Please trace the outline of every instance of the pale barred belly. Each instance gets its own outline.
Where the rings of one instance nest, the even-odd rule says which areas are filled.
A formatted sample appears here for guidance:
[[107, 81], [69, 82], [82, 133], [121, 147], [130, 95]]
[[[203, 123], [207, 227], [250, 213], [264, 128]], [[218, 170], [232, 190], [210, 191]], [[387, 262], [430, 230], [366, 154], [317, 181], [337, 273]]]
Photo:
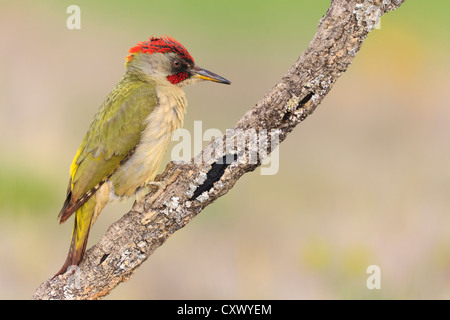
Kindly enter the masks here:
[[164, 89], [158, 91], [159, 105], [149, 116], [146, 120], [147, 125], [142, 135], [141, 140], [132, 156], [113, 174], [105, 185], [105, 192], [109, 191], [110, 195], [110, 200], [115, 197], [132, 196], [138, 188], [153, 180], [157, 173], [160, 166], [166, 150], [170, 142], [173, 131], [182, 126], [186, 104], [184, 93], [180, 88], [177, 95], [166, 95]]

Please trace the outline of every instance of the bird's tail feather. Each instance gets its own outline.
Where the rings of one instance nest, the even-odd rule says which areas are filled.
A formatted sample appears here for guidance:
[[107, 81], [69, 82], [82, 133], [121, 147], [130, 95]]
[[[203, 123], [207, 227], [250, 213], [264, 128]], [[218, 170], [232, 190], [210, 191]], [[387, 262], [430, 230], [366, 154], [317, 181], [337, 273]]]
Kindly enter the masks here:
[[85, 253], [92, 219], [94, 214], [95, 206], [95, 198], [91, 198], [78, 209], [75, 214], [74, 225], [72, 234], [72, 238], [67, 258], [64, 264], [55, 276], [65, 273], [68, 267], [72, 265], [79, 265], [83, 258]]

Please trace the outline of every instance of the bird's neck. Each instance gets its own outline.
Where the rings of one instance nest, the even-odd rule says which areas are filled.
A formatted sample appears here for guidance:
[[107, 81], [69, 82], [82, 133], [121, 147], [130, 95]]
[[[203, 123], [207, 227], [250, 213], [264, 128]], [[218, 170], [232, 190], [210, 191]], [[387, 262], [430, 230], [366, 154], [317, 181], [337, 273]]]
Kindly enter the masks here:
[[165, 78], [157, 75], [153, 75], [145, 72], [137, 67], [132, 66], [127, 68], [124, 78], [128, 81], [135, 82], [133, 81], [140, 82], [144, 82], [149, 84], [155, 86], [161, 83], [162, 82], [168, 82]]
[[165, 110], [163, 114], [170, 118], [169, 115], [175, 115], [174, 119], [171, 119], [175, 122], [171, 124], [175, 130], [182, 125], [187, 105], [185, 94], [181, 87], [170, 83], [164, 75], [154, 74], [142, 69], [139, 64], [133, 62], [133, 60], [127, 64], [127, 70], [124, 78], [126, 82], [143, 82], [155, 88], [158, 98], [160, 108]]

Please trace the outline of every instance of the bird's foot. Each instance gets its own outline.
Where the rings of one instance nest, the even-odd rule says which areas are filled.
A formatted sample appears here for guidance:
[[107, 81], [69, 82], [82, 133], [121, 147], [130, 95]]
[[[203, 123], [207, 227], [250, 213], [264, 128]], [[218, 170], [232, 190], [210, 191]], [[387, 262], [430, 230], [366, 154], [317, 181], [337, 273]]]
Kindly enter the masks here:
[[[155, 215], [155, 211], [151, 210], [152, 209], [146, 210], [145, 205], [151, 205], [156, 199], [160, 197], [165, 190], [167, 186], [174, 182], [178, 176], [181, 172], [181, 170], [177, 170], [169, 179], [161, 181], [155, 182], [157, 181], [152, 181], [147, 184], [144, 188], [150, 188], [159, 187], [156, 191], [155, 190], [149, 199], [145, 199], [145, 196], [149, 194], [144, 192], [144, 196], [142, 197], [140, 211], [138, 212], [143, 212], [144, 214], [142, 221], [143, 224], [148, 224], [152, 220]], [[136, 202], [138, 204], [138, 197]]]
[[[146, 184], [146, 185], [139, 188], [136, 193], [136, 201], [133, 208], [136, 212], [137, 211], [143, 212], [145, 208], [143, 207], [147, 204], [150, 204], [154, 202], [159, 195], [161, 194], [161, 190], [164, 190], [166, 185], [164, 181], [160, 182], [152, 181]], [[151, 198], [150, 199], [146, 199], [147, 195], [150, 195], [148, 194], [152, 194]]]

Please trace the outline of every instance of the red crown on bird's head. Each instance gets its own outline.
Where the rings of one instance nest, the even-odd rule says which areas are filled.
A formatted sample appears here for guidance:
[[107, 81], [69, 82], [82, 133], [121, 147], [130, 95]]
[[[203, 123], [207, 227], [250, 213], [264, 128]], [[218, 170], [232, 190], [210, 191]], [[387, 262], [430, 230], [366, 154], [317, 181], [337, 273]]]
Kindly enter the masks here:
[[159, 53], [174, 52], [184, 59], [188, 62], [194, 64], [194, 61], [192, 57], [183, 45], [173, 38], [168, 36], [164, 37], [152, 37], [147, 41], [140, 42], [135, 46], [129, 49], [130, 54], [125, 58], [130, 61], [134, 53], [147, 53], [152, 54], [156, 52]]

